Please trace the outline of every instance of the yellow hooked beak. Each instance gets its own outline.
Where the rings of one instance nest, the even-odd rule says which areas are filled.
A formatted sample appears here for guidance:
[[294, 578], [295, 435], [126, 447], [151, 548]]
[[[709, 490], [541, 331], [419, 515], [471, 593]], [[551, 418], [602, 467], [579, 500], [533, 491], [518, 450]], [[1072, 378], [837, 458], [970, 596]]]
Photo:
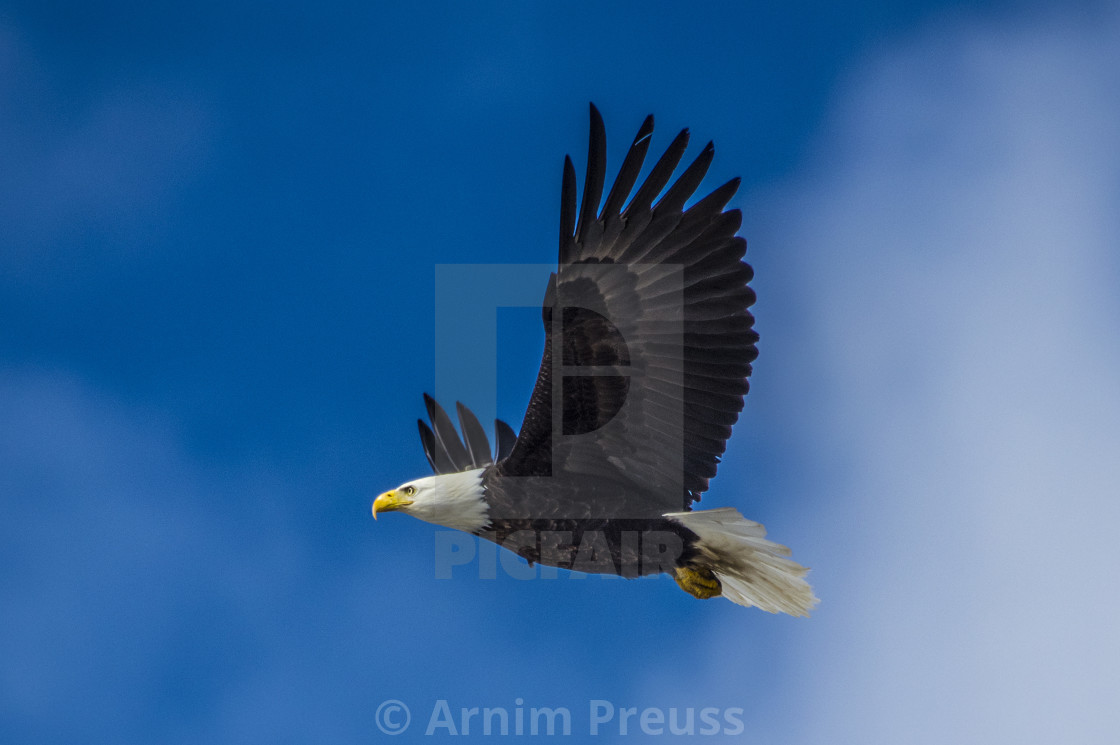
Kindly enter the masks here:
[[412, 500], [407, 499], [396, 490], [390, 490], [377, 497], [373, 503], [372, 508], [372, 513], [375, 520], [379, 512], [395, 511], [412, 504]]

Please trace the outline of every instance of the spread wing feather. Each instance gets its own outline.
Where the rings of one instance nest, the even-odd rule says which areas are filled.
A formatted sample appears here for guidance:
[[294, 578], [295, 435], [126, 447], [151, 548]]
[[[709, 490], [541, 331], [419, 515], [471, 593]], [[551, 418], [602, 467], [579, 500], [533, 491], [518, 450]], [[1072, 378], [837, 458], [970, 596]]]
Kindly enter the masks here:
[[751, 268], [742, 261], [747, 242], [735, 235], [742, 222], [738, 210], [723, 211], [739, 185], [738, 178], [727, 182], [685, 209], [708, 171], [715, 151], [710, 142], [670, 186], [670, 182], [688, 146], [689, 131], [681, 130], [633, 194], [651, 140], [653, 117], [644, 120], [598, 213], [605, 182], [605, 132], [599, 112], [592, 106], [587, 170], [582, 202], [577, 209], [575, 168], [567, 157], [563, 168], [558, 271], [550, 278], [541, 312], [547, 338], [542, 363], [521, 431], [505, 456], [499, 427], [499, 474], [507, 476], [593, 476], [648, 495], [648, 514], [687, 508], [708, 487], [742, 407], [758, 339], [749, 308], [754, 302]]
[[468, 451], [472, 467], [482, 467], [478, 464], [488, 465], [491, 461], [490, 445], [485, 432], [475, 415], [465, 406], [461, 402], [456, 402], [456, 407], [463, 439]]
[[512, 451], [517, 439], [517, 435], [509, 424], [499, 419], [495, 419], [495, 426], [497, 437], [497, 449], [496, 460], [506, 459]]
[[484, 429], [472, 411], [460, 402], [455, 402], [461, 436], [444, 409], [428, 394], [423, 395], [431, 426], [427, 425], [423, 420], [418, 420], [418, 428], [425, 455], [434, 473], [439, 474], [455, 473], [491, 465], [498, 459], [506, 457], [512, 449], [517, 436], [510, 426], [502, 420], [495, 420], [498, 446], [496, 453], [492, 455], [490, 443]]

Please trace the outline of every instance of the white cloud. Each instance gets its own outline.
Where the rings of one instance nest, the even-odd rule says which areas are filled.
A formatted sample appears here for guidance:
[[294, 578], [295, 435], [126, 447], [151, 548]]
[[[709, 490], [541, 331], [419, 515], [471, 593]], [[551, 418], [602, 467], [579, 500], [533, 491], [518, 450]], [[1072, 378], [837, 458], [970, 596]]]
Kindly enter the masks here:
[[1111, 700], [1120, 686], [1120, 645], [1113, 625], [1120, 603], [1114, 593], [1120, 477], [1120, 335], [1116, 334], [1120, 188], [1119, 105], [1113, 94], [1120, 83], [1116, 22], [1076, 25], [1047, 18], [1027, 27], [941, 26], [879, 57], [853, 78], [833, 123], [836, 135], [821, 151], [829, 166], [778, 195], [784, 239], [799, 258], [804, 302], [811, 308], [802, 361], [811, 367], [800, 385], [824, 387], [828, 416], [808, 420], [805, 444], [830, 469], [814, 479], [823, 503], [815, 526], [823, 545], [816, 574], [824, 603], [793, 665], [807, 697], [797, 716], [805, 742], [1111, 742], [1120, 732], [1120, 719]]
[[[808, 171], [749, 209], [766, 223], [753, 237], [756, 264], [786, 264], [786, 319], [770, 319], [771, 360], [787, 372], [768, 381], [772, 409], [792, 419], [808, 474], [791, 479], [818, 501], [797, 518], [810, 524], [796, 536], [782, 535], [810, 565], [822, 605], [811, 621], [788, 631], [789, 658], [781, 661], [784, 705], [755, 713], [755, 732], [803, 742], [1112, 742], [1120, 733], [1113, 697], [1120, 688], [1120, 639], [1115, 632], [1120, 478], [1120, 258], [1120, 100], [1120, 49], [1116, 17], [1081, 23], [1046, 17], [1027, 24], [939, 24], [874, 57], [844, 84]], [[734, 688], [748, 679], [721, 658], [710, 662], [710, 673]], [[742, 622], [721, 629], [728, 638], [743, 639]]]

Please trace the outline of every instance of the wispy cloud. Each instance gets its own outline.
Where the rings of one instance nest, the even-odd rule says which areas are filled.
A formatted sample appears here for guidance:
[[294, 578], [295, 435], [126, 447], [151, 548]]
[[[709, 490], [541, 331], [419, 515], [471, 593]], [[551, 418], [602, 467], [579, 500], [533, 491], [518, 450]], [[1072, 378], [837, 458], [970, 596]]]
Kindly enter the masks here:
[[[393, 561], [398, 548], [388, 536], [366, 541], [349, 531], [342, 552], [324, 556], [323, 536], [305, 522], [322, 493], [278, 481], [276, 464], [221, 465], [196, 456], [167, 414], [123, 402], [77, 376], [43, 368], [0, 368], [0, 659], [0, 730], [6, 738], [50, 742], [242, 741], [255, 738], [355, 741], [371, 736], [375, 702], [390, 695], [408, 697], [430, 685], [432, 660], [393, 640], [401, 619], [407, 619], [407, 635], [437, 639], [447, 621], [431, 609], [445, 603], [483, 623], [489, 610], [463, 583], [429, 582], [432, 571], [415, 544], [407, 546], [407, 560]], [[355, 523], [369, 517], [365, 501], [353, 506]], [[466, 675], [456, 686], [475, 690], [477, 681]], [[473, 658], [457, 662], [474, 671]]]
[[[248, 520], [267, 496], [258, 479], [209, 478], [182, 450], [174, 433], [154, 416], [130, 410], [71, 377], [40, 370], [0, 374], [0, 450], [3, 456], [0, 544], [3, 548], [0, 654], [7, 660], [0, 678], [7, 722], [17, 733], [33, 726], [38, 738], [52, 732], [62, 740], [88, 728], [127, 739], [146, 731], [164, 696], [182, 696], [184, 716], [221, 692], [224, 684], [206, 672], [252, 650], [249, 628], [260, 622], [261, 593], [279, 593], [302, 565], [299, 542], [267, 512]], [[65, 701], [73, 716], [61, 718], [52, 715]]]
[[818, 546], [808, 549], [822, 603], [785, 674], [805, 699], [784, 724], [806, 742], [1111, 742], [1120, 727], [1110, 696], [1120, 685], [1120, 646], [1111, 621], [1120, 607], [1110, 588], [1120, 555], [1114, 535], [1120, 512], [1115, 495], [1120, 478], [1120, 339], [1117, 335], [1120, 226], [1120, 152], [1115, 135], [1120, 116], [1116, 17], [1090, 23], [1050, 17], [1027, 24], [939, 23], [865, 64], [841, 91], [826, 137], [803, 175], [751, 211], [770, 215], [755, 245], [782, 245], [781, 262], [797, 262], [785, 288], [796, 343], [779, 341], [777, 358], [795, 373], [775, 386], [817, 467], [800, 484], [819, 496], [811, 518]]

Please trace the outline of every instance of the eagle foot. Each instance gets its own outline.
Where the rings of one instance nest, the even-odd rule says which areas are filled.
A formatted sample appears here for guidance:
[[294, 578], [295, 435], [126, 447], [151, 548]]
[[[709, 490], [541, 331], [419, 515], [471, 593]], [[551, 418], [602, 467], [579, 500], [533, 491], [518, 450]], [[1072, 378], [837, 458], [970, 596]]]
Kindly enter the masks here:
[[676, 567], [674, 575], [674, 579], [682, 589], [695, 597], [701, 599], [708, 599], [720, 596], [722, 592], [721, 583], [712, 570], [706, 567]]

